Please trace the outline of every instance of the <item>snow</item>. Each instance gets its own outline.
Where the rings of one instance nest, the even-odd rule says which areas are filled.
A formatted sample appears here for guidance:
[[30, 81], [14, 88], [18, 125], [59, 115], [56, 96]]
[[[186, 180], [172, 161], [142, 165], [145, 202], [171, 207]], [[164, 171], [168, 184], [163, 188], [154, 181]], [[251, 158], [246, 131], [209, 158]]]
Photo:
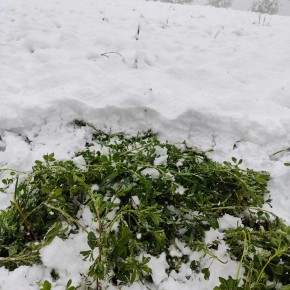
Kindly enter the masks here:
[[179, 185], [176, 189], [175, 192], [181, 195], [184, 195], [186, 190], [183, 186]]
[[[273, 200], [273, 211], [290, 223], [289, 207], [290, 170], [282, 164], [290, 161], [290, 154], [286, 151], [271, 157], [273, 153], [290, 147], [290, 81], [290, 57], [289, 53], [290, 33], [290, 17], [267, 16], [265, 23], [259, 24], [255, 13], [188, 5], [179, 5], [139, 0], [49, 0], [1, 0], [0, 5], [0, 168], [14, 168], [20, 170], [29, 170], [35, 161], [47, 153], [54, 152], [57, 159], [73, 158], [75, 152], [83, 149], [89, 135], [87, 128], [75, 128], [71, 122], [75, 119], [83, 119], [101, 129], [124, 130], [129, 133], [151, 128], [163, 139], [178, 143], [184, 140], [189, 144], [205, 150], [212, 149], [211, 158], [219, 161], [230, 160], [232, 156], [243, 160], [243, 166], [268, 171], [272, 178], [268, 187]], [[61, 273], [60, 284], [54, 289], [63, 289], [69, 275], [73, 275], [73, 282], [81, 278], [78, 273], [84, 272], [87, 266], [78, 253], [87, 248], [85, 235], [81, 234], [66, 241], [56, 240], [42, 251], [43, 266], [21, 267], [11, 272], [0, 267], [0, 289], [8, 290], [23, 289], [38, 289], [36, 282], [48, 279], [50, 270], [56, 267]], [[165, 275], [165, 258], [152, 259], [153, 276], [157, 289], [212, 289], [217, 283], [219, 276], [235, 275], [238, 267], [233, 260], [224, 265], [209, 259], [207, 267], [211, 265], [211, 280], [204, 282], [202, 274], [186, 281], [184, 271], [175, 277]], [[0, 208], [5, 208], [9, 204], [10, 194], [0, 194]], [[166, 152], [159, 152], [155, 160], [157, 165], [166, 165]], [[142, 172], [158, 179], [159, 172], [153, 168], [146, 168]], [[225, 229], [238, 222], [226, 216], [222, 221]], [[89, 225], [90, 214], [85, 209], [82, 216], [84, 224]], [[227, 258], [225, 245], [218, 248], [218, 256]], [[126, 289], [145, 289], [141, 284], [135, 283]], [[81, 166], [83, 160], [75, 159]], [[181, 160], [177, 166], [183, 166]]]
[[226, 230], [230, 228], [236, 228], [238, 226], [243, 226], [242, 224], [242, 220], [239, 218], [232, 216], [228, 214], [224, 214], [220, 219], [218, 219], [219, 226], [219, 230], [222, 231]]
[[155, 158], [154, 163], [155, 166], [162, 165], [167, 165], [167, 159], [168, 157], [167, 152], [167, 148], [161, 148], [160, 146], [156, 146], [155, 150], [155, 155], [159, 157], [157, 157]]
[[86, 245], [87, 239], [87, 233], [80, 233], [80, 234], [73, 236], [66, 240], [63, 240], [57, 237], [52, 241], [52, 243], [40, 250], [40, 255], [44, 266], [51, 270], [53, 269], [56, 270], [59, 275], [65, 277], [71, 277], [78, 276], [78, 273], [85, 273], [88, 271], [90, 264], [89, 262], [83, 260], [83, 256], [79, 252], [89, 250], [89, 247], [84, 248], [84, 245]]
[[153, 179], [158, 179], [160, 176], [160, 174], [158, 170], [154, 168], [146, 168], [141, 171], [141, 175], [145, 176], [147, 175], [151, 177]]
[[137, 197], [139, 196], [132, 196], [132, 199], [133, 207], [136, 208], [139, 206], [140, 202], [139, 198]]
[[149, 261], [148, 265], [152, 270], [152, 276], [153, 282], [157, 285], [158, 285], [163, 281], [168, 279], [168, 276], [165, 271], [169, 266], [166, 260], [166, 256], [165, 253], [163, 253], [157, 258], [152, 256], [150, 261]]

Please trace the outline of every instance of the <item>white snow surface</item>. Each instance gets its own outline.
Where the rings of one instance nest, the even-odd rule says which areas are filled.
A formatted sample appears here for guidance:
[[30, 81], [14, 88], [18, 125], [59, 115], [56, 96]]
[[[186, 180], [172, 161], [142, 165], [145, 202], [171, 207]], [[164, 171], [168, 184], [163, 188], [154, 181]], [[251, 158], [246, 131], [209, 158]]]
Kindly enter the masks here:
[[[180, 5], [140, 0], [1, 0], [0, 8], [0, 168], [8, 167], [20, 170], [29, 170], [35, 161], [47, 153], [55, 152], [56, 158], [65, 159], [73, 157], [75, 152], [84, 148], [90, 132], [84, 128], [75, 128], [72, 124], [73, 119], [83, 119], [101, 129], [124, 130], [129, 133], [152, 128], [162, 139], [177, 143], [185, 140], [189, 144], [205, 150], [213, 148], [212, 158], [218, 161], [230, 160], [232, 156], [244, 159], [244, 166], [268, 171], [272, 178], [268, 187], [273, 200], [273, 211], [290, 223], [290, 169], [284, 166], [284, 162], [290, 162], [290, 154], [288, 150], [271, 157], [273, 153], [290, 147], [290, 17], [268, 16], [268, 25], [259, 25], [255, 13], [188, 5]], [[80, 259], [79, 251], [87, 249], [85, 238], [81, 236], [65, 241], [56, 240], [42, 251], [44, 266], [20, 267], [11, 273], [0, 267], [0, 290], [38, 290], [36, 282], [48, 279], [51, 268], [58, 268], [60, 272], [60, 282], [55, 289], [64, 289], [65, 282], [70, 278], [77, 283], [79, 279], [79, 273], [87, 267]], [[205, 281], [198, 274], [196, 279], [185, 280], [186, 269], [178, 274], [166, 278], [164, 274], [164, 262], [161, 258], [152, 262], [156, 289], [177, 289], [206, 290], [218, 285], [218, 276], [235, 275], [237, 266], [233, 261], [223, 265], [215, 261], [211, 268], [210, 281]], [[10, 194], [0, 194], [0, 208], [5, 208], [9, 204]], [[122, 289], [146, 289], [139, 282]], [[218, 255], [223, 259], [228, 259], [225, 248], [220, 247]], [[224, 227], [228, 228], [233, 221], [224, 219]]]

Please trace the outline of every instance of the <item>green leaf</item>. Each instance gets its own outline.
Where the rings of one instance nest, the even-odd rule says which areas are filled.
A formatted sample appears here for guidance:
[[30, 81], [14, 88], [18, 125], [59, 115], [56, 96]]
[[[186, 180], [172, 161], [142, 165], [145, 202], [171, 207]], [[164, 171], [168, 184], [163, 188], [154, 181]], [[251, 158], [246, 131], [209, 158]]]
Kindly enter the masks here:
[[98, 242], [98, 240], [95, 234], [92, 231], [88, 233], [88, 238], [87, 242], [89, 246], [92, 250], [97, 246]]
[[55, 153], [50, 153], [52, 154], [47, 154], [43, 156], [43, 158], [47, 163], [55, 161], [54, 154]]
[[19, 249], [17, 245], [13, 245], [12, 247], [11, 245], [8, 249], [9, 257], [13, 257], [16, 253], [17, 255], [17, 253]]
[[197, 272], [199, 269], [199, 263], [197, 261], [193, 260], [192, 262], [191, 260], [190, 267], [192, 270]]
[[142, 271], [143, 271], [148, 274], [152, 274], [152, 269], [147, 265], [142, 265]]
[[49, 243], [57, 236], [60, 231], [62, 227], [62, 223], [59, 221], [56, 222], [52, 225], [48, 231], [45, 236], [48, 243]]
[[129, 280], [129, 278], [125, 275], [122, 273], [116, 273], [116, 275], [117, 279], [123, 282], [128, 282]]
[[137, 271], [138, 270], [134, 269], [131, 275], [130, 281], [131, 285], [135, 280], [137, 275]]
[[62, 195], [63, 188], [62, 190], [62, 188], [58, 188], [54, 190], [53, 195], [54, 196], [56, 197]]
[[104, 186], [106, 184], [111, 182], [119, 175], [118, 171], [116, 171], [110, 174], [106, 177], [105, 178], [101, 183], [100, 186]]
[[118, 161], [119, 163], [120, 157], [118, 153], [117, 153], [116, 152], [113, 156], [113, 161], [117, 163]]
[[72, 282], [71, 278], [67, 283], [66, 288], [69, 288], [71, 286]]
[[114, 249], [112, 253], [113, 257], [116, 258], [121, 257], [126, 258], [127, 254], [127, 248], [126, 246], [118, 245], [114, 248]]
[[39, 289], [41, 290], [51, 290], [52, 288], [52, 286], [50, 282], [46, 280], [45, 281], [42, 286], [43, 287]]
[[119, 242], [120, 245], [124, 245], [127, 246], [131, 237], [132, 237], [132, 234], [129, 228], [130, 227], [125, 226], [122, 228], [121, 237], [118, 242]]
[[209, 268], [204, 268], [200, 271], [204, 274], [204, 279], [207, 280], [209, 280], [210, 274]]
[[214, 229], [218, 229], [219, 228], [219, 224], [217, 219], [214, 219], [210, 220], [210, 226]]
[[156, 240], [158, 246], [161, 247], [164, 245], [166, 238], [166, 236], [163, 230], [160, 230], [152, 232], [153, 235]]
[[52, 192], [52, 190], [50, 188], [46, 187], [42, 187], [41, 190], [42, 192], [48, 194]]

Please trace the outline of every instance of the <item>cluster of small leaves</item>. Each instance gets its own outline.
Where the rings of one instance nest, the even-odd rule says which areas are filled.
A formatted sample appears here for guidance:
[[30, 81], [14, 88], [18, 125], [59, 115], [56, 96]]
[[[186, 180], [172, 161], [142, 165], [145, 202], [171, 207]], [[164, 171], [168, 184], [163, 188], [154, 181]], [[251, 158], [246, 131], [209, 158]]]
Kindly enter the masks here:
[[226, 235], [226, 241], [230, 247], [230, 252], [237, 260], [242, 262], [245, 272], [244, 276], [242, 280], [243, 288], [247, 290], [254, 289], [260, 290], [265, 289], [279, 289], [276, 284], [281, 283], [285, 287], [282, 289], [290, 289], [290, 227], [285, 225], [277, 216], [271, 215], [267, 212], [263, 211], [253, 212], [249, 211], [248, 216], [244, 218], [243, 227], [238, 227], [234, 229], [227, 230]]
[[[52, 290], [53, 288], [52, 284], [47, 280], [45, 280], [44, 283], [38, 283], [40, 287], [40, 289], [38, 290]], [[72, 281], [71, 279], [67, 282], [65, 290], [75, 290], [79, 289], [79, 286], [76, 287], [72, 285]]]
[[[15, 187], [13, 200], [10, 206], [5, 210], [0, 211], [0, 267], [3, 263], [7, 268], [12, 269], [20, 265], [29, 265], [39, 261], [38, 253], [40, 248], [44, 245], [52, 241], [57, 234], [65, 238], [68, 231], [74, 231], [78, 226], [76, 215], [87, 194], [88, 187], [83, 181], [84, 176], [80, 170], [74, 165], [72, 161], [55, 161], [54, 154], [44, 155], [44, 161], [36, 161], [31, 171], [23, 181], [19, 183], [19, 178], [15, 176], [13, 171], [11, 178], [7, 178], [2, 181], [5, 186], [10, 185]], [[62, 223], [64, 220], [68, 222], [72, 225], [70, 229], [64, 228]]]
[[[160, 142], [154, 133], [149, 132], [132, 137], [128, 137], [124, 134], [108, 134], [97, 130], [94, 135], [94, 142], [88, 145], [88, 149], [77, 154], [84, 157], [87, 167], [86, 182], [90, 184], [98, 184], [98, 189], [91, 193], [91, 210], [96, 213], [100, 222], [99, 234], [102, 230], [102, 235], [89, 234], [91, 251], [85, 253], [87, 258], [91, 257], [95, 247], [101, 247], [102, 251], [91, 267], [89, 274], [96, 279], [103, 280], [107, 274], [116, 284], [124, 282], [133, 282], [137, 274], [141, 279], [143, 275], [151, 273], [137, 266], [139, 262], [134, 259], [144, 252], [155, 256], [167, 251], [167, 260], [172, 270], [176, 270], [179, 264], [170, 257], [169, 250], [175, 239], [185, 242], [192, 250], [202, 250], [209, 253], [209, 249], [203, 242], [205, 232], [211, 228], [219, 228], [218, 219], [226, 213], [238, 216], [248, 207], [261, 207], [264, 201], [264, 195], [267, 191], [266, 187], [269, 176], [264, 172], [256, 172], [250, 169], [243, 170], [238, 167], [242, 161], [233, 158], [233, 163], [227, 162], [220, 164], [209, 159], [204, 153], [189, 147], [185, 143], [180, 146]], [[108, 155], [103, 154], [99, 151], [95, 152], [89, 148], [95, 142], [102, 145]], [[155, 160], [160, 157], [158, 152], [163, 151], [166, 156], [166, 162], [159, 164]], [[148, 169], [155, 170], [159, 178], [143, 173]], [[114, 220], [105, 219], [112, 210], [116, 211]], [[118, 230], [113, 232], [111, 228], [118, 221]], [[205, 279], [210, 276], [204, 269]], [[145, 265], [142, 260], [141, 265]]]
[[[92, 140], [86, 144], [87, 149], [76, 154], [76, 159], [85, 161], [80, 167], [73, 160], [65, 161], [56, 161], [53, 154], [44, 156], [44, 162], [38, 161], [25, 179], [21, 181], [14, 175], [4, 181], [3, 191], [10, 186], [15, 186], [14, 200], [6, 210], [0, 212], [0, 263], [11, 269], [24, 264], [31, 264], [39, 261], [38, 254], [39, 249], [53, 240], [56, 235], [66, 238], [69, 233], [81, 227], [76, 217], [79, 210], [84, 206], [88, 206], [94, 215], [96, 227], [88, 231], [88, 245], [90, 249], [82, 252], [84, 258], [92, 262], [87, 277], [87, 281], [96, 281], [96, 287], [87, 285], [88, 289], [101, 289], [101, 281], [106, 280], [118, 285], [133, 283], [136, 279], [151, 281], [151, 269], [147, 266], [151, 256], [157, 256], [165, 252], [169, 266], [168, 273], [173, 270], [177, 271], [182, 263], [188, 263], [193, 271], [202, 272], [207, 280], [210, 274], [209, 268], [200, 269], [199, 261], [190, 261], [188, 256], [172, 257], [169, 252], [176, 240], [183, 242], [194, 251], [201, 251], [217, 259], [213, 251], [218, 248], [218, 243], [209, 245], [204, 244], [205, 233], [211, 228], [219, 228], [218, 219], [226, 214], [242, 218], [244, 224], [243, 231], [254, 232], [258, 218], [247, 215], [250, 209], [263, 207], [264, 199], [267, 189], [268, 173], [239, 168], [242, 161], [233, 158], [231, 162], [218, 163], [209, 159], [205, 153], [190, 147], [185, 143], [177, 145], [161, 142], [154, 133], [150, 131], [132, 136], [128, 136], [123, 133], [108, 133], [98, 130], [93, 126], [82, 121], [75, 121], [76, 126], [89, 126], [93, 129]], [[240, 252], [240, 236], [237, 229], [237, 233], [227, 231], [227, 241], [232, 250], [232, 255], [247, 265], [246, 255]], [[264, 227], [270, 218], [262, 214]], [[230, 280], [221, 280], [222, 285], [234, 283]], [[259, 248], [264, 248], [264, 240], [260, 243]], [[258, 282], [266, 280], [263, 275]], [[260, 270], [265, 266], [262, 260]], [[269, 273], [268, 266], [263, 273]], [[269, 279], [276, 278], [268, 274]], [[271, 228], [273, 232], [279, 228]], [[277, 278], [277, 282], [285, 283]]]

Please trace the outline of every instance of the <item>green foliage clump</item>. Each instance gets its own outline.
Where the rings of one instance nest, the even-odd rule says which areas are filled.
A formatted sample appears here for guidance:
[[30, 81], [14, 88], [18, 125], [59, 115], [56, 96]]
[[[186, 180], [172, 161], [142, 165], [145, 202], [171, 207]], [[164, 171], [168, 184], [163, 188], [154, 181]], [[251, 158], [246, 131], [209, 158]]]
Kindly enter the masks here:
[[[237, 278], [221, 279], [221, 285], [215, 289], [240, 289], [240, 285], [251, 285], [252, 289], [260, 289], [268, 281], [285, 285], [290, 282], [283, 275], [288, 268], [289, 230], [278, 218], [273, 220], [271, 215], [261, 209], [265, 201], [269, 176], [266, 172], [257, 172], [251, 169], [240, 169], [241, 160], [233, 159], [222, 164], [209, 159], [205, 153], [190, 147], [185, 143], [178, 145], [161, 142], [154, 133], [150, 131], [132, 136], [128, 136], [123, 133], [108, 133], [98, 130], [82, 121], [76, 121], [76, 126], [90, 126], [93, 130], [92, 139], [86, 146], [86, 150], [76, 153], [76, 159], [65, 161], [56, 161], [53, 154], [44, 156], [44, 161], [37, 161], [31, 172], [21, 179], [13, 170], [11, 177], [3, 180], [3, 192], [11, 185], [15, 186], [13, 203], [6, 209], [0, 212], [0, 264], [12, 269], [20, 265], [29, 265], [40, 261], [39, 256], [39, 249], [51, 242], [56, 235], [64, 239], [81, 228], [86, 231], [77, 219], [78, 214], [84, 206], [88, 206], [93, 214], [96, 227], [88, 230], [88, 242], [89, 250], [81, 252], [85, 259], [91, 261], [91, 267], [86, 275], [87, 289], [101, 289], [101, 281], [105, 280], [117, 285], [132, 283], [137, 279], [145, 283], [152, 282], [151, 271], [148, 265], [151, 256], [157, 256], [165, 252], [169, 267], [168, 274], [173, 270], [177, 271], [184, 262], [195, 272], [201, 271], [207, 280], [210, 275], [210, 268], [201, 269], [198, 261], [190, 260], [188, 256], [172, 257], [169, 249], [176, 246], [176, 240], [182, 242], [193, 251], [201, 251], [215, 259], [221, 260], [214, 254], [220, 242], [209, 244], [204, 243], [205, 233], [212, 228], [219, 229], [219, 220], [225, 213], [241, 218], [243, 225], [225, 232], [225, 239], [232, 257], [240, 262], [240, 266], [245, 268], [245, 278], [237, 273]], [[258, 248], [269, 252], [268, 256], [258, 255]], [[274, 240], [266, 241], [265, 237], [271, 232]], [[83, 160], [82, 165], [77, 165], [76, 160]], [[48, 280], [45, 287], [50, 287]]]
[[70, 161], [56, 161], [53, 154], [44, 155], [44, 161], [37, 160], [31, 171], [21, 183], [18, 176], [12, 171], [12, 176], [1, 181], [6, 186], [14, 184], [14, 190], [13, 201], [9, 207], [5, 210], [0, 212], [0, 258], [0, 263], [5, 265], [8, 269], [13, 269], [19, 265], [31, 264], [39, 261], [38, 252], [43, 245], [47, 244], [58, 234], [64, 237], [65, 232], [67, 235], [67, 229], [62, 229], [62, 221], [65, 220], [75, 226], [70, 229], [72, 232], [78, 224], [75, 218], [80, 206], [84, 201], [87, 195], [88, 187], [81, 179], [83, 173]]

